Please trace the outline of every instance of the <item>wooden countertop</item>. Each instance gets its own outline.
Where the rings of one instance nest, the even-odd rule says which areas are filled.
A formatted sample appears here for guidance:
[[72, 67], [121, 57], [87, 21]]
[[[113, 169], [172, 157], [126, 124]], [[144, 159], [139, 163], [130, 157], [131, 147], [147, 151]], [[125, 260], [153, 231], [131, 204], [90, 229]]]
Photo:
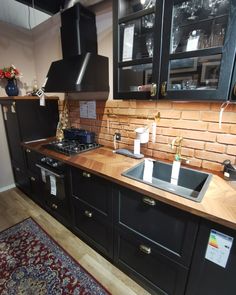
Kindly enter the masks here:
[[176, 195], [153, 187], [131, 179], [121, 175], [121, 173], [142, 161], [143, 160], [137, 160], [113, 153], [112, 149], [103, 147], [70, 157], [57, 153], [41, 147], [42, 143], [38, 141], [26, 144], [23, 146], [30, 148], [43, 154], [65, 162], [70, 165], [87, 171], [103, 177], [116, 183], [163, 202], [191, 213], [205, 218], [231, 228], [236, 229], [236, 186], [234, 181], [232, 186], [218, 175], [213, 174], [208, 190], [200, 203], [195, 202]]
[[[0, 101], [8, 101], [23, 100], [37, 100], [40, 98], [37, 96], [8, 96], [4, 97], [0, 97]], [[54, 99], [58, 100], [59, 98], [55, 96], [45, 96], [45, 99]]]

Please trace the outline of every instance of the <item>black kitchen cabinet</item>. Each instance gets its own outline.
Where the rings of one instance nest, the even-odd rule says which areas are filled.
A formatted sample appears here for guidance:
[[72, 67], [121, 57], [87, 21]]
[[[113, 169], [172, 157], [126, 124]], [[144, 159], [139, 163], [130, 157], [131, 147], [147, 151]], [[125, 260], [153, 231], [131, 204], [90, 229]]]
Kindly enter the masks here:
[[[193, 258], [193, 260], [187, 287], [186, 295], [207, 295], [211, 294], [218, 295], [235, 295], [236, 259], [236, 232], [233, 230], [206, 220], [202, 220], [199, 231]], [[230, 247], [226, 240], [233, 238], [233, 243], [230, 252], [228, 260], [225, 267], [219, 265], [207, 259], [206, 257], [207, 248], [208, 244], [212, 245], [213, 252], [221, 252], [222, 248], [229, 249]], [[223, 238], [226, 239], [225, 245], [217, 239], [221, 239], [221, 233]], [[218, 255], [219, 262], [222, 258]], [[224, 254], [220, 253], [220, 256]], [[222, 245], [218, 244], [222, 243]]]
[[58, 99], [46, 99], [46, 106], [39, 106], [39, 100], [35, 98], [29, 99], [30, 98], [14, 99], [14, 97], [10, 99], [5, 98], [0, 100], [2, 107], [3, 115], [7, 138], [11, 159], [15, 181], [16, 185], [28, 195], [30, 192], [31, 181], [29, 178], [27, 171], [28, 170], [24, 151], [21, 144], [23, 142], [41, 139], [56, 135], [57, 124], [59, 119], [58, 108]]
[[[148, 0], [140, 1], [134, 0], [130, 1], [120, 0], [113, 1], [114, 9], [114, 98], [127, 98], [148, 99], [153, 98], [177, 100], [182, 100], [225, 101], [236, 97], [230, 95], [235, 56], [236, 46], [236, 33], [234, 29], [236, 25], [236, 3], [232, 0], [207, 1], [197, 0], [187, 1], [175, 0], [157, 1]], [[152, 52], [148, 56], [146, 52]]]
[[73, 226], [75, 233], [76, 233], [91, 246], [108, 258], [113, 258], [113, 219], [112, 213], [113, 191], [112, 184], [108, 181], [92, 174], [86, 171], [71, 167], [71, 181], [72, 199], [73, 221]]
[[159, 66], [160, 57], [155, 60], [155, 67], [153, 67], [153, 62], [154, 50], [156, 55], [160, 54], [160, 47], [161, 43], [157, 43], [156, 35], [160, 36], [162, 28], [162, 1], [154, 1], [156, 0], [147, 1], [142, 6], [141, 1], [133, 0], [129, 1], [125, 0], [121, 0], [117, 1], [113, 1], [113, 63], [114, 71], [113, 69], [114, 78], [113, 76], [114, 99], [122, 99], [132, 98], [141, 99], [150, 99], [156, 96], [156, 88], [151, 85], [158, 79], [158, 71], [155, 71]]
[[150, 289], [153, 293], [158, 292], [161, 294], [184, 294], [188, 271], [190, 264], [198, 228], [198, 218], [188, 213], [170, 206], [128, 189], [119, 186], [114, 196], [114, 208], [115, 236], [115, 248], [114, 258], [117, 265], [140, 282]]
[[26, 150], [25, 148], [25, 155], [27, 171], [27, 175], [30, 183], [30, 193], [28, 194], [35, 202], [43, 207], [44, 207], [44, 201], [45, 191], [44, 184], [42, 180], [41, 170], [36, 166], [40, 161], [41, 157], [42, 159], [43, 155], [32, 150], [27, 148]]

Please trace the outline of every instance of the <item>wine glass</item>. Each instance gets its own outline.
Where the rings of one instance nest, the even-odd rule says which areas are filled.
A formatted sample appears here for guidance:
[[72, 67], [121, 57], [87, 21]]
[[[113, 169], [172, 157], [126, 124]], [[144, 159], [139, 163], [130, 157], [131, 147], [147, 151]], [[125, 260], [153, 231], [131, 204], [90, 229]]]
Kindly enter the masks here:
[[152, 57], [153, 55], [153, 37], [147, 37], [146, 40], [146, 46], [148, 53], [149, 57]]

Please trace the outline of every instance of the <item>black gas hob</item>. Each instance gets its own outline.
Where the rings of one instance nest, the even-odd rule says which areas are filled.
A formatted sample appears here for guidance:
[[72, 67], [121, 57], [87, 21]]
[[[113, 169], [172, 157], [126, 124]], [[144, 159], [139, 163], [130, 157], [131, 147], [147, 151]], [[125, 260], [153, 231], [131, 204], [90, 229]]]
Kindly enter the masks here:
[[66, 155], [73, 155], [77, 154], [91, 150], [101, 147], [102, 145], [99, 144], [94, 142], [92, 143], [82, 143], [77, 140], [72, 140], [64, 139], [66, 140], [58, 141], [53, 141], [47, 144], [43, 145], [43, 147]]

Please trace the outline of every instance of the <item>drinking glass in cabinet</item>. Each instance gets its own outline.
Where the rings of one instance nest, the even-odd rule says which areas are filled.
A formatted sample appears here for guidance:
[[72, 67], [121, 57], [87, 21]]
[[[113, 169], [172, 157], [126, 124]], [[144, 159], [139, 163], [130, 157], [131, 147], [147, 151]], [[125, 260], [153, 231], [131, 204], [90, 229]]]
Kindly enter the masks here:
[[171, 43], [170, 48], [170, 53], [176, 53], [196, 50], [214, 47], [223, 46], [225, 37], [229, 14], [229, 0], [209, 0], [205, 1], [201, 0], [193, 0], [191, 1], [185, 1], [173, 6], [172, 15]]
[[119, 18], [121, 18], [137, 12], [142, 10], [149, 9], [153, 8], [155, 6], [156, 2], [156, 0], [120, 0], [119, 3]]
[[[153, 29], [151, 21], [152, 17], [154, 18], [154, 14], [150, 14], [138, 19], [127, 22], [121, 23], [119, 26], [120, 32], [119, 36], [120, 40], [119, 45], [120, 43], [120, 52], [119, 57], [120, 55], [119, 61], [124, 62], [134, 60], [151, 57], [153, 56]], [[145, 21], [145, 17], [150, 17], [146, 23]]]
[[146, 41], [146, 45], [149, 57], [152, 57], [153, 55], [153, 37], [151, 36], [147, 36]]
[[220, 70], [221, 62], [221, 54], [216, 54], [218, 55], [189, 58], [176, 59], [170, 61], [170, 67], [168, 85], [168, 90], [191, 90], [198, 89], [196, 90], [216, 89], [218, 86]]
[[155, 19], [155, 15], [153, 12], [152, 14], [144, 15], [146, 16], [142, 17], [142, 24], [143, 28], [147, 29], [151, 29], [154, 25]]

